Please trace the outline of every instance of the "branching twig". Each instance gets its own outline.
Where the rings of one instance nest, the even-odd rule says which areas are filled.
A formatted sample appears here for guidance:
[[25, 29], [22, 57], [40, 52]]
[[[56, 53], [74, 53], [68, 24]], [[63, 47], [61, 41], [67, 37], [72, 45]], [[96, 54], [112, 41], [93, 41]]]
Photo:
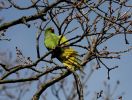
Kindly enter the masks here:
[[[25, 21], [27, 22], [35, 20], [40, 18], [44, 16], [45, 16], [46, 12], [61, 2], [62, 2], [62, 0], [58, 0], [58, 1], [52, 4], [44, 9], [40, 11], [41, 12], [30, 16], [26, 16], [10, 22], [5, 23], [0, 26], [0, 31], [4, 30], [15, 25], [19, 24], [23, 24], [23, 19], [24, 18]], [[46, 19], [45, 20], [46, 22]]]
[[83, 87], [80, 80], [79, 76], [75, 73], [73, 73], [74, 76], [77, 89], [77, 93], [79, 97], [79, 100], [84, 100], [83, 91]]

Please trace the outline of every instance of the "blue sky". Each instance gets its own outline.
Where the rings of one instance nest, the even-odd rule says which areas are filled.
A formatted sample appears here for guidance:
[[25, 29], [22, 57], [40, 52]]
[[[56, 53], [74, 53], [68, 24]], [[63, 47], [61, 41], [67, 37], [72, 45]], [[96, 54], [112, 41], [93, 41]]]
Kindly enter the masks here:
[[[116, 99], [117, 96], [121, 95], [122, 92], [125, 92], [125, 95], [123, 95], [123, 100], [129, 100], [131, 99], [132, 85], [131, 87], [132, 82], [131, 78], [132, 74], [132, 52], [127, 53], [122, 55], [120, 60], [107, 60], [105, 61], [108, 66], [110, 67], [118, 65], [120, 67], [116, 69], [111, 71], [110, 74], [111, 79], [109, 80], [107, 80], [107, 71], [104, 67], [100, 68], [102, 69], [96, 70], [94, 72], [87, 83], [88, 85], [88, 90], [90, 93], [88, 97], [91, 98], [92, 98], [94, 90], [95, 91], [101, 90], [104, 86], [103, 87], [103, 82], [106, 81], [112, 86], [112, 89], [115, 85], [117, 80], [121, 81], [120, 82], [119, 88], [118, 88], [116, 93], [114, 97]], [[6, 41], [0, 41], [0, 52], [6, 51], [11, 51], [13, 54], [13, 59], [15, 59], [16, 55], [15, 48], [16, 46], [21, 49], [23, 53], [27, 58], [29, 55], [34, 62], [36, 59], [37, 54], [36, 53], [36, 47], [35, 49], [36, 43], [36, 34], [37, 30], [34, 25], [30, 25], [32, 26], [29, 28], [28, 28], [24, 25], [19, 25], [9, 28], [6, 32], [6, 37], [12, 40], [10, 42]], [[131, 46], [132, 42], [132, 36], [128, 35], [130, 36], [127, 36], [130, 43], [129, 45], [125, 45], [124, 37], [123, 36], [119, 36], [115, 37], [104, 44], [103, 43], [102, 47], [105, 45], [109, 45], [108, 50], [119, 50], [119, 51], [123, 49], [123, 50], [127, 49], [128, 46]], [[0, 12], [0, 16], [4, 17], [4, 21], [10, 21], [19, 18], [24, 15], [29, 16], [27, 15], [32, 15], [35, 11], [36, 10], [22, 11], [17, 11], [14, 9], [10, 9], [12, 10], [3, 10]], [[42, 56], [47, 50], [44, 46], [43, 43], [43, 36], [42, 34], [40, 41], [40, 50]], [[71, 38], [71, 35], [67, 35], [67, 38]], [[25, 5], [24, 1], [19, 4]], [[87, 64], [87, 67], [90, 66], [91, 63]], [[83, 40], [82, 44], [86, 43]], [[35, 91], [34, 89], [31, 94], [30, 92], [30, 95], [32, 95], [33, 91]], [[73, 26], [75, 25], [76, 27], [76, 24], [73, 24]], [[55, 29], [56, 33], [58, 32]], [[80, 33], [81, 33], [81, 31], [77, 32]], [[77, 33], [73, 33], [74, 35]], [[33, 86], [36, 84], [34, 83], [35, 84], [31, 86]], [[89, 68], [86, 69], [89, 70]], [[46, 90], [49, 91], [49, 90], [50, 89]], [[22, 99], [25, 100], [25, 98]], [[54, 100], [56, 99], [51, 99]], [[86, 99], [87, 100], [87, 96]]]

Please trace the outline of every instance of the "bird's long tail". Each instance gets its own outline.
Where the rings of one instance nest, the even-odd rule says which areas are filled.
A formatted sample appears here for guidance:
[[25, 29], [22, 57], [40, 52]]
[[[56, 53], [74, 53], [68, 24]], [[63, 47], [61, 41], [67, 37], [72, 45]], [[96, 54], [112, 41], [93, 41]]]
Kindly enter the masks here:
[[79, 69], [83, 74], [84, 72], [83, 71], [83, 67], [81, 65], [81, 59], [80, 61], [79, 56], [77, 52], [72, 48], [68, 48], [66, 49], [65, 49], [61, 56], [62, 60], [63, 58], [62, 62], [70, 71], [74, 72]]

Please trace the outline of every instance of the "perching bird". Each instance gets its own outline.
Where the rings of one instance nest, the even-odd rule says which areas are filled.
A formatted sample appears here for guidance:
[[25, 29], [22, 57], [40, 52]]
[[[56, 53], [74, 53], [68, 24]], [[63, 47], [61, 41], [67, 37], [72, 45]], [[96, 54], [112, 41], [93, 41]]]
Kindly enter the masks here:
[[67, 67], [67, 69], [71, 71], [72, 72], [74, 72], [78, 69], [82, 71], [80, 72], [84, 72], [82, 70], [82, 66], [80, 65], [81, 61], [78, 57], [78, 53], [71, 47], [67, 46], [69, 43], [67, 39], [65, 39], [67, 38], [61, 35], [59, 36], [55, 34], [53, 28], [50, 27], [46, 29], [44, 35], [44, 41], [45, 47], [49, 50], [53, 50], [52, 57], [52, 58], [56, 58], [55, 57]]

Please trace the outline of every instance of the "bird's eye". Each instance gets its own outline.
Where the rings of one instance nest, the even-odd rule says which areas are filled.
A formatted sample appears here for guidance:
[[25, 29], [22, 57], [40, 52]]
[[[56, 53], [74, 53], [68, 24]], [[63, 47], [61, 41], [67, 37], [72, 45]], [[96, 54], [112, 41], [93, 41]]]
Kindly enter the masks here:
[[52, 28], [51, 29], [51, 30], [54, 34], [54, 29]]

